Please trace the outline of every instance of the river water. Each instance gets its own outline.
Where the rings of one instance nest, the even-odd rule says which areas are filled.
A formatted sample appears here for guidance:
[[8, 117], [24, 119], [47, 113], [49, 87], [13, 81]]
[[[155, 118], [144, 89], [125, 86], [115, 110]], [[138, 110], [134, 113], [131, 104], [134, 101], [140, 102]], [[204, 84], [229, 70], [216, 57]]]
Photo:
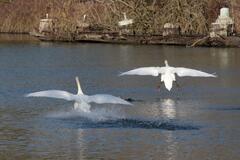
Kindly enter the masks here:
[[[141, 160], [150, 159], [173, 160], [201, 160], [205, 159], [218, 160], [240, 160], [240, 69], [240, 58], [239, 49], [229, 48], [188, 48], [176, 46], [166, 46], [120, 45], [89, 43], [55, 43], [39, 42], [27, 36], [17, 35], [19, 36], [0, 35], [0, 42], [0, 159], [56, 159], [61, 160], [70, 159], [136, 159]], [[54, 89], [65, 90], [73, 93], [77, 92], [74, 76], [79, 76], [83, 90], [87, 94], [106, 93], [121, 97], [134, 99], [133, 106], [109, 105], [92, 105], [91, 113], [84, 113], [73, 111], [73, 102], [56, 99], [44, 98], [25, 98], [23, 94], [43, 90]], [[160, 77], [140, 76], [130, 76], [118, 77], [119, 73], [138, 67], [149, 66], [162, 66], [166, 58], [171, 66], [187, 67], [218, 74], [217, 78], [177, 78], [180, 87], [174, 86], [170, 93], [162, 85], [159, 90], [155, 87], [160, 83]]]

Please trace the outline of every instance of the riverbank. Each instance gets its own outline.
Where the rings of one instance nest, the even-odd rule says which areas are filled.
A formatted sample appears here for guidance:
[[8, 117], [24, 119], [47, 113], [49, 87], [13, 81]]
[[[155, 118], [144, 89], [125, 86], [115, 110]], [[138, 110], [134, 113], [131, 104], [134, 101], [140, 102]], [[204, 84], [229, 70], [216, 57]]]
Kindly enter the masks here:
[[122, 44], [120, 43], [133, 44], [160, 44], [181, 45], [190, 45], [193, 41], [199, 39], [197, 38], [201, 38], [201, 36], [172, 36], [152, 35], [142, 35], [124, 34], [120, 34], [117, 32], [81, 32], [75, 35], [70, 39], [66, 37], [61, 37], [58, 35], [50, 34], [46, 35], [37, 33], [33, 34], [32, 32], [32, 36], [34, 36], [43, 41], [58, 41], [79, 42], [90, 42], [109, 43], [117, 43]]
[[10, 3], [0, 3], [0, 22], [1, 20], [0, 28], [0, 32], [21, 33], [27, 33], [31, 32], [38, 27], [40, 19], [44, 18], [47, 13], [50, 18], [55, 19], [61, 23], [58, 29], [62, 31], [67, 31], [74, 32], [75, 26], [82, 22], [87, 23], [93, 26], [102, 26], [113, 31], [119, 31], [118, 24], [119, 21], [123, 20], [123, 13], [126, 13], [127, 18], [133, 20], [132, 28], [138, 33], [157, 34], [162, 33], [162, 31], [164, 24], [169, 23], [178, 24], [182, 29], [181, 33], [194, 34], [206, 34], [211, 23], [216, 20], [220, 8], [226, 6], [230, 8], [232, 15], [236, 21], [235, 24], [236, 32], [240, 31], [238, 16], [239, 11], [237, 10], [238, 4], [233, 0], [231, 2], [220, 2], [217, 0], [205, 0], [200, 2], [197, 0], [177, 1], [173, 0], [167, 1], [143, 0], [116, 0], [112, 1], [98, 0], [99, 1], [91, 0], [78, 1], [74, 0], [68, 0], [64, 1], [58, 0], [49, 1], [45, 0], [15, 0]]
[[95, 33], [93, 34], [83, 33], [79, 35], [79, 36], [72, 40], [66, 39], [53, 39], [56, 37], [52, 36], [44, 36], [38, 35], [38, 37], [32, 35], [26, 34], [12, 34], [0, 33], [0, 43], [33, 43], [41, 41], [50, 42], [61, 42], [88, 43], [96, 43], [119, 44], [129, 44], [152, 45], [172, 45], [190, 47], [232, 47], [239, 48], [240, 46], [240, 37], [236, 36], [225, 37], [224, 39], [210, 38], [207, 36], [170, 36], [154, 35], [148, 36], [120, 35], [117, 36], [113, 34], [113, 35], [105, 33], [106, 34], [99, 34]]
[[200, 46], [209, 47], [240, 47], [240, 38], [239, 36], [235, 36], [221, 37], [223, 36], [213, 37], [201, 35], [195, 36], [177, 35], [173, 36], [151, 35], [142, 35], [124, 34], [120, 34], [117, 32], [81, 32], [73, 36], [70, 40], [68, 37], [60, 37], [59, 35], [49, 34], [46, 35], [38, 33], [31, 33], [33, 37], [34, 36], [37, 37], [39, 40], [44, 41], [50, 41], [55, 42], [53, 41], [72, 42], [85, 42], [104, 43], [127, 44], [138, 44], [149, 45], [147, 44], [154, 45], [179, 45], [189, 47], [202, 47]]
[[[229, 7], [231, 15], [235, 23], [231, 25], [236, 27], [229, 32], [228, 28], [226, 30], [230, 36], [238, 34], [240, 30], [240, 24], [237, 16], [239, 12], [237, 11], [238, 4], [234, 0], [230, 2], [219, 2], [216, 0], [209, 1], [205, 0], [200, 2], [196, 0], [178, 1], [179, 5], [175, 5], [177, 2], [173, 0], [160, 2], [161, 1], [141, 0], [121, 0], [108, 1], [102, 0], [98, 1], [92, 0], [81, 1], [71, 0], [64, 1], [56, 0], [51, 1], [41, 0], [36, 1], [24, 0], [16, 0], [9, 3], [0, 3], [0, 12], [1, 16], [0, 32], [11, 33], [29, 33], [40, 40], [47, 41], [89, 42], [112, 43], [160, 44], [194, 46], [209, 46], [238, 47], [240, 42], [237, 36], [224, 38], [220, 37], [211, 38], [207, 37], [211, 31], [211, 25], [219, 16], [219, 11], [222, 6]], [[123, 26], [121, 25], [123, 21], [132, 23]], [[167, 36], [163, 33], [167, 30]], [[224, 16], [229, 15], [224, 12]]]

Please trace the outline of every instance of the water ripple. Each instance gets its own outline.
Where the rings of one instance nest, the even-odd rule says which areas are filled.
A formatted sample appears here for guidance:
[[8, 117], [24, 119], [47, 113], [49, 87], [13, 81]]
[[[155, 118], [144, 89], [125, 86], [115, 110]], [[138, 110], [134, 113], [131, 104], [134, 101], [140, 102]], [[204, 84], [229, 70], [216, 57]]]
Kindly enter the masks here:
[[86, 129], [91, 128], [132, 128], [153, 129], [159, 129], [175, 131], [176, 130], [199, 130], [200, 128], [199, 126], [195, 126], [191, 124], [187, 124], [182, 122], [176, 122], [176, 120], [173, 121], [169, 120], [145, 120], [140, 118], [138, 119], [133, 118], [129, 117], [122, 118], [121, 116], [117, 117], [113, 117], [113, 116], [97, 118], [97, 117], [93, 118], [88, 115], [79, 114], [75, 114], [71, 116], [70, 114], [66, 114], [65, 116], [64, 116], [60, 114], [48, 117], [48, 118], [52, 119], [50, 121], [54, 118], [56, 123], [57, 120], [59, 125], [60, 124], [64, 124], [64, 127], [69, 128], [82, 128]]
[[152, 121], [148, 121], [132, 119], [120, 119], [118, 120], [109, 120], [101, 122], [93, 123], [86, 123], [81, 126], [81, 128], [138, 128], [151, 129], [155, 129], [172, 130], [197, 130], [200, 128], [192, 125], [176, 124], [174, 122], [170, 122]]

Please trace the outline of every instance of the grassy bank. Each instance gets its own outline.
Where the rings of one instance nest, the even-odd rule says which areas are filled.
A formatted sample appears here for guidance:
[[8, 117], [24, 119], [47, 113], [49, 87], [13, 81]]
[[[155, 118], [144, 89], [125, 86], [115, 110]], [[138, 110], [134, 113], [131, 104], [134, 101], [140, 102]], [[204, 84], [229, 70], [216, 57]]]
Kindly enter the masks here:
[[[214, 21], [219, 13], [219, 9], [224, 6], [230, 7], [234, 5], [237, 9], [237, 0], [189, 0], [112, 0], [50, 0], [13, 0], [8, 2], [0, 2], [0, 32], [19, 33], [26, 33], [31, 31], [35, 28], [38, 28], [39, 23], [39, 19], [44, 18], [46, 13], [48, 13], [50, 18], [53, 18], [57, 20], [57, 31], [59, 35], [70, 36], [75, 33], [77, 23], [83, 21], [83, 14], [87, 15], [86, 21], [93, 26], [108, 29], [106, 30], [117, 31], [119, 30], [117, 22], [123, 19], [123, 12], [126, 12], [128, 17], [134, 19], [134, 24], [131, 28], [138, 34], [157, 34], [162, 32], [163, 25], [168, 22], [179, 24], [182, 29], [182, 32], [186, 34], [205, 34], [208, 32], [209, 24]], [[238, 15], [238, 13], [234, 13], [233, 14]]]

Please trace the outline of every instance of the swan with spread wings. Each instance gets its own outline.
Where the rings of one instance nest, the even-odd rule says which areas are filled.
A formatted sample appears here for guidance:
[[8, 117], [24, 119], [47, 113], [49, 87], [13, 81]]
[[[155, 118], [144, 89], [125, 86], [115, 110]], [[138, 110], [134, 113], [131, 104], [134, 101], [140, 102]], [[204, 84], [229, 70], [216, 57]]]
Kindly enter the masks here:
[[216, 75], [212, 74], [193, 69], [181, 67], [173, 67], [168, 65], [168, 61], [166, 60], [164, 61], [165, 65], [164, 67], [144, 67], [138, 68], [125, 72], [121, 73], [120, 76], [127, 75], [141, 75], [143, 76], [148, 75], [157, 77], [158, 76], [161, 74], [161, 82], [163, 82], [164, 83], [166, 88], [170, 91], [174, 82], [176, 82], [176, 79], [175, 74], [180, 77], [188, 76], [193, 77], [216, 77]]
[[80, 83], [78, 77], [76, 77], [76, 81], [78, 90], [77, 94], [73, 94], [66, 91], [58, 90], [49, 90], [36, 92], [30, 93], [25, 95], [25, 97], [45, 97], [52, 98], [63, 99], [69, 101], [74, 101], [74, 109], [79, 109], [86, 112], [90, 112], [90, 107], [92, 106], [88, 103], [93, 103], [102, 104], [106, 103], [115, 104], [132, 105], [132, 104], [118, 97], [113, 96], [108, 94], [104, 94], [88, 95], [84, 94], [81, 88]]

